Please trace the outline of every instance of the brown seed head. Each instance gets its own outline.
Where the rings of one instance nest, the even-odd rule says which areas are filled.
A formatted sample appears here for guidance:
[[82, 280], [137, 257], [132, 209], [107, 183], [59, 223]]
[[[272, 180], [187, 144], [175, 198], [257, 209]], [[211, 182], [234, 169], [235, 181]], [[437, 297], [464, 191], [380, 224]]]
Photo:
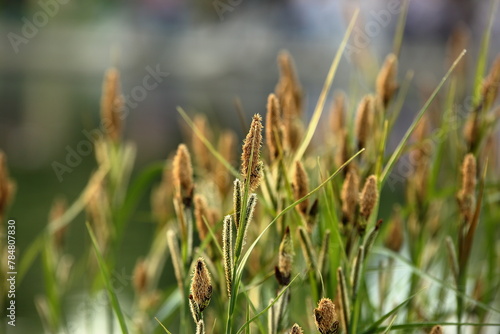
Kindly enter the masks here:
[[278, 265], [276, 275], [278, 282], [282, 285], [288, 285], [290, 282], [294, 253], [293, 242], [290, 234], [290, 230], [288, 226], [287, 226], [281, 242], [279, 248]]
[[134, 270], [133, 277], [133, 281], [135, 292], [138, 295], [143, 294], [146, 290], [148, 278], [146, 261], [143, 259], [139, 259], [136, 263]]
[[173, 168], [172, 172], [173, 180], [177, 198], [182, 201], [183, 205], [190, 207], [192, 202], [193, 196], [194, 187], [193, 180], [193, 172], [190, 154], [185, 144], [179, 144], [176, 154], [173, 161]]
[[500, 85], [500, 55], [498, 55], [494, 62], [488, 75], [483, 81], [481, 89], [481, 96], [485, 102], [486, 106], [491, 106], [496, 99], [497, 98]]
[[360, 201], [360, 212], [361, 216], [367, 220], [372, 212], [372, 211], [376, 204], [378, 199], [377, 179], [375, 175], [370, 175], [366, 181], [361, 194]]
[[[49, 215], [49, 222], [53, 222], [62, 217], [66, 211], [67, 205], [66, 199], [61, 197], [56, 199], [53, 203]], [[65, 237], [68, 225], [65, 225], [58, 228], [54, 231], [53, 240], [54, 245], [57, 250], [61, 250], [64, 246]]]
[[262, 144], [262, 117], [258, 114], [254, 114], [249, 131], [244, 142], [241, 157], [241, 174], [246, 183], [248, 173], [250, 178], [249, 185], [250, 183], [250, 190], [253, 191], [259, 186], [261, 179], [263, 166], [260, 160], [260, 152]]
[[398, 62], [396, 56], [392, 53], [387, 56], [383, 65], [377, 77], [376, 82], [376, 91], [378, 96], [383, 104], [385, 109], [392, 98], [398, 86], [396, 79]]
[[353, 222], [357, 203], [359, 198], [359, 178], [356, 169], [350, 167], [343, 184], [341, 193], [342, 207], [343, 217], [344, 223]]
[[471, 221], [473, 215], [475, 204], [475, 190], [477, 181], [476, 178], [476, 161], [474, 155], [470, 153], [465, 156], [462, 166], [462, 187], [459, 192], [457, 196], [459, 204], [460, 209], [462, 214], [467, 221]]
[[345, 123], [345, 94], [342, 92], [337, 92], [334, 97], [334, 100], [331, 107], [330, 116], [330, 122], [331, 128], [335, 136], [339, 136], [342, 129], [344, 129]]
[[[292, 119], [301, 115], [302, 111], [302, 89], [298, 80], [293, 60], [290, 54], [286, 51], [282, 51], [278, 56], [278, 63], [280, 71], [280, 79], [275, 89], [275, 92], [283, 109], [283, 112], [289, 114], [284, 118], [288, 118]], [[287, 102], [283, 103], [286, 98]]]
[[199, 235], [201, 241], [203, 241], [208, 233], [208, 229], [206, 223], [212, 226], [214, 222], [212, 220], [212, 215], [206, 201], [205, 197], [201, 195], [194, 195], [194, 210], [196, 225]]
[[[212, 158], [207, 148], [204, 143], [197, 134], [193, 131], [192, 141], [192, 145], [194, 156], [199, 167], [200, 167], [206, 171], [210, 171], [212, 166]], [[212, 135], [206, 119], [205, 115], [201, 114], [197, 114], [193, 119], [193, 122], [195, 126], [201, 133], [206, 139], [212, 142]]]
[[194, 266], [192, 282], [190, 291], [192, 295], [194, 300], [198, 306], [201, 313], [209, 304], [211, 299], [212, 293], [212, 287], [210, 275], [203, 259], [204, 258], [199, 257]]
[[368, 141], [371, 134], [372, 121], [373, 115], [374, 101], [373, 96], [367, 95], [361, 101], [357, 110], [355, 125], [355, 130], [359, 149], [364, 148]]
[[314, 315], [315, 321], [317, 328], [321, 334], [335, 334], [339, 332], [339, 323], [335, 309], [335, 305], [330, 299], [326, 298], [322, 298], [319, 303], [317, 308], [314, 311]]
[[275, 94], [270, 94], [268, 98], [266, 120], [266, 140], [269, 151], [271, 161], [274, 161], [279, 155], [279, 147], [283, 148], [282, 120], [280, 114], [280, 107], [278, 99]]
[[296, 323], [295, 323], [292, 327], [289, 333], [290, 334], [303, 334], [303, 331], [301, 327]]
[[399, 252], [402, 246], [404, 240], [403, 227], [402, 225], [403, 223], [401, 216], [401, 214], [398, 210], [394, 215], [392, 220], [390, 229], [388, 234], [385, 240], [385, 246], [391, 250], [395, 252]]
[[443, 332], [442, 327], [438, 325], [437, 325], [433, 327], [429, 333], [430, 334], [442, 334]]
[[101, 122], [109, 138], [116, 142], [119, 140], [122, 130], [122, 124], [121, 111], [123, 104], [123, 99], [120, 94], [119, 71], [115, 68], [111, 68], [106, 71], [103, 85], [101, 103]]
[[[292, 183], [294, 195], [295, 200], [299, 200], [308, 194], [309, 190], [309, 182], [308, 177], [301, 162], [296, 160], [295, 167], [295, 171], [293, 177], [293, 183]], [[297, 205], [298, 210], [301, 214], [306, 215], [308, 210], [309, 204], [309, 200], [307, 199]]]
[[0, 219], [2, 219], [6, 211], [7, 207], [10, 203], [14, 194], [15, 189], [15, 185], [13, 181], [9, 178], [9, 174], [7, 166], [7, 160], [5, 154], [0, 150]]

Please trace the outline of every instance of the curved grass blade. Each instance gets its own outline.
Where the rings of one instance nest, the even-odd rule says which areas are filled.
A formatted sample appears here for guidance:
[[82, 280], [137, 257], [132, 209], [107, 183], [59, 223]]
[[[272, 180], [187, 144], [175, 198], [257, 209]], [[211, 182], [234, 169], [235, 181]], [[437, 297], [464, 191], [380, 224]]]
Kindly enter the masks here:
[[159, 321], [157, 317], [154, 317], [154, 318], [160, 325], [165, 331], [166, 333], [171, 334], [173, 334], [169, 331], [168, 330], [160, 321]]
[[113, 287], [112, 282], [107, 266], [103, 257], [98, 247], [96, 238], [92, 229], [89, 223], [87, 221], [86, 226], [89, 233], [96, 256], [99, 267], [111, 302], [112, 307], [118, 319], [122, 333], [128, 334], [128, 330], [123, 313]]
[[306, 134], [294, 157], [294, 161], [300, 161], [310, 143], [316, 130], [318, 124], [323, 111], [327, 96], [331, 86], [342, 55], [352, 32], [359, 13], [359, 8], [357, 8], [352, 17], [342, 41], [333, 60], [326, 78], [311, 119], [308, 126]]
[[388, 175], [399, 158], [403, 152], [403, 150], [410, 136], [432, 102], [443, 85], [466, 52], [466, 50], [463, 50], [460, 55], [459, 55], [433, 92], [424, 105], [420, 110], [398, 145], [397, 147], [391, 156], [387, 164], [382, 173], [380, 184], [382, 185], [385, 181]]

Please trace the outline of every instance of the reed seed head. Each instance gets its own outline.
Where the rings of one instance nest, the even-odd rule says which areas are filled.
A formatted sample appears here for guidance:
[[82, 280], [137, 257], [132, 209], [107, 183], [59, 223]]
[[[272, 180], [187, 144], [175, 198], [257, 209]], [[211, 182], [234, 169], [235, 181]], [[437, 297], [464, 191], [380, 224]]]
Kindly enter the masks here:
[[315, 321], [317, 328], [321, 334], [335, 334], [339, 332], [339, 323], [335, 309], [334, 303], [328, 298], [322, 298], [319, 302], [317, 307], [314, 311], [314, 315]]
[[[66, 199], [61, 197], [56, 199], [53, 203], [49, 215], [49, 222], [54, 222], [63, 216], [67, 209], [67, 204]], [[65, 225], [58, 228], [54, 231], [53, 238], [53, 243], [56, 249], [60, 251], [63, 249], [65, 242], [65, 238], [68, 225]]]
[[[192, 145], [194, 156], [199, 167], [200, 167], [206, 171], [210, 171], [212, 168], [212, 157], [210, 153], [204, 143], [200, 138], [197, 133], [193, 131], [192, 140]], [[201, 114], [197, 114], [193, 119], [194, 125], [199, 131], [208, 141], [212, 142], [212, 134], [208, 125], [205, 115]]]
[[389, 249], [395, 252], [399, 252], [403, 244], [404, 238], [401, 213], [398, 210], [394, 215], [391, 223], [389, 233], [385, 240], [385, 246]]
[[[307, 195], [309, 191], [309, 182], [308, 177], [304, 169], [303, 164], [299, 161], [295, 161], [295, 170], [293, 176], [293, 183], [292, 183], [294, 195], [295, 200], [299, 200]], [[307, 213], [309, 205], [309, 200], [305, 198], [305, 200], [298, 204], [297, 207], [298, 211], [305, 216]]]
[[359, 178], [357, 172], [355, 168], [349, 168], [348, 172], [343, 184], [341, 193], [343, 220], [344, 223], [353, 222], [355, 214], [356, 207], [358, 203], [359, 197]]
[[290, 334], [303, 334], [303, 331], [301, 327], [296, 323], [295, 323], [292, 327], [289, 333]]
[[234, 182], [233, 195], [234, 219], [234, 222], [237, 230], [239, 226], [241, 218], [241, 212], [243, 203], [242, 202], [242, 185], [240, 180], [236, 178]]
[[194, 213], [195, 217], [196, 225], [199, 235], [201, 242], [205, 239], [208, 233], [208, 229], [206, 224], [207, 222], [209, 226], [213, 226], [214, 221], [212, 220], [213, 216], [207, 204], [205, 197], [201, 195], [194, 195]]
[[344, 130], [345, 122], [345, 101], [346, 97], [344, 92], [336, 92], [331, 108], [330, 115], [330, 125], [334, 135], [339, 135], [343, 128]]
[[429, 333], [430, 334], [443, 334], [443, 330], [441, 326], [437, 325], [433, 327]]
[[172, 172], [176, 196], [186, 207], [190, 207], [192, 203], [194, 189], [193, 176], [193, 172], [190, 154], [185, 144], [179, 144], [176, 154], [173, 161], [173, 168]]
[[148, 282], [147, 265], [145, 260], [143, 259], [139, 259], [136, 263], [134, 270], [133, 276], [133, 280], [134, 288], [136, 295], [140, 295], [144, 293], [146, 290]]
[[106, 71], [103, 84], [101, 104], [101, 122], [109, 138], [115, 142], [119, 140], [122, 130], [122, 119], [121, 110], [123, 106], [123, 99], [120, 93], [120, 81], [119, 71], [115, 68], [111, 68]]
[[223, 263], [227, 290], [229, 298], [231, 295], [232, 284], [233, 268], [233, 257], [232, 234], [232, 222], [231, 215], [227, 215], [224, 219], [223, 224]]
[[263, 165], [260, 159], [260, 152], [262, 144], [262, 117], [258, 114], [254, 114], [249, 131], [244, 142], [241, 157], [241, 174], [245, 182], [248, 174], [250, 177], [249, 183], [250, 191], [254, 191], [259, 185], [262, 177]]
[[476, 176], [476, 158], [470, 153], [465, 156], [462, 166], [462, 187], [457, 195], [460, 209], [462, 214], [467, 221], [471, 221], [473, 215], [475, 203], [475, 190], [477, 181]]
[[358, 142], [358, 148], [364, 148], [368, 141], [371, 134], [374, 104], [373, 96], [368, 95], [363, 98], [358, 107], [356, 116], [355, 125], [355, 129], [356, 135]]
[[282, 123], [280, 112], [280, 107], [278, 99], [275, 94], [270, 94], [268, 98], [267, 106], [266, 123], [266, 140], [269, 151], [271, 161], [273, 161], [279, 157], [280, 151], [280, 147], [283, 148], [283, 144]]
[[366, 181], [361, 194], [360, 201], [360, 213], [363, 218], [367, 220], [371, 214], [377, 202], [378, 198], [377, 179], [375, 175], [370, 175]]
[[193, 298], [199, 308], [201, 313], [209, 304], [211, 299], [212, 293], [212, 285], [210, 275], [207, 268], [203, 258], [200, 257], [195, 263], [190, 291]]
[[[218, 151], [223, 158], [232, 165], [234, 163], [235, 155], [234, 155], [237, 144], [237, 139], [235, 134], [231, 131], [223, 131], [219, 138], [218, 145]], [[219, 189], [219, 192], [224, 195], [228, 192], [231, 185], [231, 178], [227, 172], [227, 167], [221, 162], [218, 159], [215, 165], [215, 181]]]
[[394, 94], [397, 89], [398, 85], [396, 79], [398, 62], [397, 57], [392, 53], [387, 56], [383, 65], [377, 77], [376, 82], [376, 91], [379, 98], [382, 102], [385, 109], [388, 105]]
[[496, 99], [497, 98], [500, 85], [500, 55], [498, 55], [494, 62], [488, 75], [483, 81], [481, 89], [481, 95], [486, 105], [487, 106], [491, 106]]
[[9, 178], [9, 174], [7, 166], [7, 162], [6, 155], [0, 150], [0, 219], [3, 219], [7, 208], [11, 201], [13, 197], [15, 189], [15, 185], [13, 181]]
[[290, 228], [287, 226], [281, 242], [279, 248], [278, 265], [276, 269], [276, 277], [280, 285], [287, 285], [290, 283], [292, 267], [293, 263], [294, 252], [293, 243], [290, 233]]

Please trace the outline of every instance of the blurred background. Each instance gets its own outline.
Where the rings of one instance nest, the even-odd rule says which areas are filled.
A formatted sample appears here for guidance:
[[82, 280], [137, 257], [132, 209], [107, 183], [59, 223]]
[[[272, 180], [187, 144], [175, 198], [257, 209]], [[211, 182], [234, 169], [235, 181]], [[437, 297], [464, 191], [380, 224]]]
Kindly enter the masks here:
[[[334, 89], [358, 88], [360, 95], [373, 89], [373, 82], [366, 81], [364, 73], [367, 61], [380, 64], [390, 51], [402, 1], [252, 0], [33, 0], [0, 0], [0, 149], [6, 153], [12, 178], [17, 182], [17, 193], [9, 215], [17, 219], [17, 245], [21, 254], [44, 227], [54, 196], [65, 195], [70, 202], [78, 196], [96, 165], [92, 154], [85, 155], [63, 174], [55, 171], [59, 163], [66, 165], [67, 156], [99, 128], [99, 110], [103, 74], [108, 67], [115, 66], [121, 71], [122, 91], [127, 98], [125, 139], [137, 144], [137, 168], [166, 158], [182, 139], [184, 124], [175, 108], [180, 105], [189, 112], [204, 112], [211, 122], [221, 128], [232, 128], [241, 138], [245, 131], [234, 103], [239, 100], [247, 119], [254, 113], [264, 113], [267, 96], [275, 87], [278, 77], [276, 57], [280, 50], [287, 49], [294, 58], [306, 96], [308, 117], [312, 112], [330, 65], [354, 8], [360, 5], [361, 15], [333, 84]], [[460, 25], [469, 33], [467, 65], [472, 68], [489, 12], [490, 1], [468, 0], [420, 0], [410, 2], [400, 59], [399, 79], [410, 69], [415, 70], [414, 85], [418, 87], [434, 87], [445, 72], [449, 36]], [[18, 329], [13, 333], [40, 330], [40, 325], [32, 299], [44, 289], [38, 263], [31, 270], [19, 289]], [[127, 264], [126, 252], [139, 254], [148, 248], [140, 240], [149, 240], [152, 229], [146, 224], [131, 224], [129, 249], [124, 250], [123, 260], [130, 276], [135, 258]], [[408, 99], [398, 126], [400, 133], [405, 130], [426, 96], [423, 88]], [[493, 27], [489, 65], [500, 49], [500, 19]], [[69, 245], [76, 252], [82, 246], [83, 220], [71, 233]], [[144, 81], [148, 75], [155, 80]], [[144, 198], [145, 207], [150, 199]]]

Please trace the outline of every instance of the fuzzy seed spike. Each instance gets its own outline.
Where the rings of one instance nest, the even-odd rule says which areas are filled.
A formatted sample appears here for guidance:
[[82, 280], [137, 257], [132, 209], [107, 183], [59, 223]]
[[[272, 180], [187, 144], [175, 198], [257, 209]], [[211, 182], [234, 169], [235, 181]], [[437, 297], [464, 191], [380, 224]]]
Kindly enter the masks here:
[[173, 171], [172, 169], [173, 180], [177, 198], [187, 207], [190, 207], [192, 203], [194, 189], [193, 176], [193, 172], [190, 154], [185, 144], [179, 144], [176, 154], [173, 161]]
[[294, 253], [293, 241], [290, 234], [290, 228], [287, 226], [281, 242], [279, 247], [278, 264], [276, 271], [276, 277], [280, 285], [287, 285], [290, 283], [292, 267], [293, 263]]
[[254, 114], [249, 131], [244, 142], [241, 157], [241, 175], [246, 184], [247, 175], [250, 179], [249, 184], [250, 191], [254, 191], [259, 185], [262, 177], [262, 164], [260, 160], [260, 152], [262, 145], [262, 117], [258, 114]]
[[317, 307], [314, 311], [314, 315], [315, 321], [317, 328], [321, 334], [335, 334], [339, 332], [339, 323], [335, 309], [334, 303], [328, 298], [322, 298], [319, 302]]
[[356, 137], [358, 141], [358, 148], [361, 149], [365, 147], [371, 135], [374, 103], [372, 95], [368, 95], [363, 98], [358, 107], [356, 116], [355, 125], [355, 129]]
[[356, 169], [350, 168], [348, 172], [342, 187], [341, 196], [342, 203], [343, 221], [344, 224], [348, 222], [353, 222], [355, 214], [356, 207], [358, 203], [359, 197], [359, 178]]
[[491, 106], [497, 98], [500, 85], [500, 53], [495, 60], [493, 64], [487, 77], [483, 81], [481, 89], [481, 95], [484, 102], [486, 106]]
[[[204, 143], [197, 134], [193, 130], [192, 141], [192, 146], [197, 165], [206, 171], [210, 171], [212, 168], [212, 157], [209, 151]], [[212, 142], [212, 134], [209, 127], [207, 120], [204, 114], [197, 114], [193, 119], [194, 125], [208, 141]]]
[[208, 207], [205, 197], [198, 194], [194, 196], [194, 212], [196, 225], [201, 242], [205, 239], [208, 233], [208, 229], [206, 225], [205, 221], [210, 225], [214, 224], [211, 220], [212, 216]]
[[330, 113], [330, 123], [331, 129], [333, 132], [337, 137], [344, 128], [345, 124], [345, 101], [346, 97], [344, 92], [336, 92], [334, 96], [334, 101], [333, 101]]
[[471, 221], [475, 207], [475, 192], [477, 180], [476, 161], [474, 155], [470, 153], [465, 156], [462, 166], [462, 187], [457, 196], [461, 212], [466, 221], [469, 222]]
[[233, 196], [234, 218], [234, 222], [237, 230], [239, 227], [241, 218], [242, 202], [242, 185], [240, 180], [236, 179], [234, 182]]
[[232, 234], [232, 220], [230, 215], [226, 215], [224, 219], [223, 224], [223, 261], [226, 284], [228, 295], [229, 298], [231, 295], [232, 284], [233, 268], [233, 257]]
[[295, 323], [292, 327], [289, 333], [290, 334], [303, 334], [303, 331], [301, 327], [296, 323]]
[[367, 221], [371, 214], [378, 200], [378, 196], [377, 179], [375, 175], [370, 175], [366, 181], [361, 194], [360, 201], [360, 213], [363, 218]]
[[195, 263], [193, 271], [192, 283], [191, 284], [190, 292], [200, 311], [201, 314], [209, 304], [211, 299], [212, 293], [212, 285], [210, 275], [207, 268], [203, 258], [200, 257]]
[[268, 98], [267, 106], [266, 123], [266, 141], [270, 156], [270, 160], [272, 161], [276, 160], [279, 156], [280, 151], [279, 148], [283, 146], [282, 122], [280, 114], [280, 107], [278, 99], [275, 94], [270, 94]]
[[[295, 200], [299, 200], [307, 195], [309, 191], [309, 180], [302, 163], [299, 161], [295, 161], [295, 171], [293, 175], [293, 185], [292, 183], [294, 195]], [[300, 203], [296, 206], [299, 212], [303, 215], [307, 215], [309, 204], [309, 198]]]
[[121, 109], [123, 105], [123, 100], [120, 94], [120, 78], [119, 71], [115, 68], [111, 68], [106, 71], [103, 84], [101, 103], [101, 121], [106, 131], [108, 137], [115, 142], [119, 140], [122, 130], [122, 126]]
[[396, 79], [398, 62], [397, 57], [392, 53], [387, 56], [383, 65], [378, 74], [376, 81], [376, 92], [385, 109], [388, 105], [394, 94], [397, 89], [398, 85]]

